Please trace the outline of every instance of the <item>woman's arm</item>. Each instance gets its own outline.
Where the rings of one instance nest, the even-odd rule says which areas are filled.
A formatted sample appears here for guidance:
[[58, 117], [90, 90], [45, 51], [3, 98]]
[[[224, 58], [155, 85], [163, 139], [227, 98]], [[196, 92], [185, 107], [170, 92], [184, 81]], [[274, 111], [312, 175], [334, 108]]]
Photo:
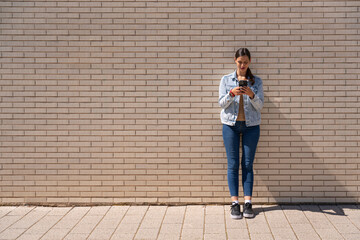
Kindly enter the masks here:
[[218, 101], [221, 108], [225, 109], [234, 101], [235, 97], [236, 96], [231, 96], [230, 92], [227, 92], [226, 90], [225, 77], [223, 77], [220, 82], [219, 89], [219, 101]]
[[264, 98], [263, 87], [262, 80], [259, 78], [255, 80], [258, 81], [260, 81], [258, 88], [258, 90], [256, 94], [255, 94], [253, 99], [250, 98], [250, 101], [252, 105], [256, 110], [260, 112], [263, 107], [264, 103]]

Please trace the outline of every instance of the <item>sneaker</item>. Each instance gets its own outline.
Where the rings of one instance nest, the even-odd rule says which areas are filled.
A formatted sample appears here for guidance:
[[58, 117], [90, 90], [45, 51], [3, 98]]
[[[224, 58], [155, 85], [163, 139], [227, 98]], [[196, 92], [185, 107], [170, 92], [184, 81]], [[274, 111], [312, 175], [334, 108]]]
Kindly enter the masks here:
[[231, 218], [234, 219], [241, 219], [243, 216], [241, 212], [240, 211], [240, 205], [237, 203], [236, 203], [232, 205], [231, 208]]
[[251, 203], [247, 203], [243, 205], [245, 206], [244, 207], [243, 214], [245, 218], [253, 218], [255, 216], [254, 212], [252, 208], [252, 204]]

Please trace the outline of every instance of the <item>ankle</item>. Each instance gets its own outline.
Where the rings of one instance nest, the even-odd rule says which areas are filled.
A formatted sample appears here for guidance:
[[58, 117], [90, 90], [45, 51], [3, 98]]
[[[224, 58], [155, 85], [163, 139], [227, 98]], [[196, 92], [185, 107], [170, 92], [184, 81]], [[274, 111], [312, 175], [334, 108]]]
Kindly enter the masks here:
[[251, 203], [251, 200], [245, 200], [245, 204], [248, 203], [252, 204]]

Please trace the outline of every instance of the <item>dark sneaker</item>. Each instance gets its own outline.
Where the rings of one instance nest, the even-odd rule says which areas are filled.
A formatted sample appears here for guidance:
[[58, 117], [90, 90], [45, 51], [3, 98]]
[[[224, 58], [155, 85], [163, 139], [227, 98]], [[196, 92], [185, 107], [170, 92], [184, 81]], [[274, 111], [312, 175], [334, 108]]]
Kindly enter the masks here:
[[243, 216], [241, 212], [240, 211], [240, 205], [236, 203], [237, 204], [233, 204], [231, 207], [231, 218], [236, 219], [241, 219]]
[[243, 214], [245, 218], [253, 218], [255, 216], [254, 212], [252, 208], [252, 204], [251, 203], [247, 203], [243, 205], [245, 206], [244, 207]]

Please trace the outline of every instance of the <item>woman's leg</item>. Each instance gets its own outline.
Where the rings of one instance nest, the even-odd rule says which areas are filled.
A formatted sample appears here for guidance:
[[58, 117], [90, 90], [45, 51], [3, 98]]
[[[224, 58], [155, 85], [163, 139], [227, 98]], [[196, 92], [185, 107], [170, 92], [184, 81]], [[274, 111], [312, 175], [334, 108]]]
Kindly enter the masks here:
[[241, 163], [242, 167], [242, 183], [244, 192], [244, 196], [245, 200], [251, 200], [253, 189], [254, 174], [253, 173], [253, 164], [255, 156], [257, 146], [260, 134], [260, 126], [254, 126], [252, 127], [248, 127], [243, 131], [242, 138], [242, 159]]
[[223, 138], [226, 151], [228, 165], [227, 172], [228, 184], [232, 201], [238, 200], [239, 178], [239, 152], [240, 140], [240, 136], [238, 131], [236, 131], [236, 126], [230, 126], [223, 124]]

